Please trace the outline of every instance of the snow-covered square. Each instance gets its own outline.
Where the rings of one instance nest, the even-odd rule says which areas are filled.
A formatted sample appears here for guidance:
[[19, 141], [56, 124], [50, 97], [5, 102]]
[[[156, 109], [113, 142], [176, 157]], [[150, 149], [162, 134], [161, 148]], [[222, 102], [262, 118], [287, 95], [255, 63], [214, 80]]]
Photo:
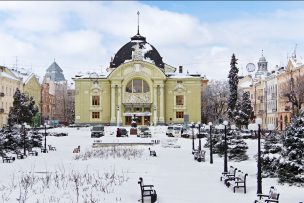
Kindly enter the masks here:
[[[29, 156], [24, 159], [18, 159], [11, 163], [1, 163], [0, 170], [1, 177], [0, 188], [0, 194], [1, 202], [102, 202], [111, 203], [118, 202], [129, 203], [138, 202], [141, 197], [140, 188], [138, 184], [139, 177], [143, 178], [145, 184], [153, 184], [157, 194], [159, 203], [197, 203], [201, 202], [212, 203], [226, 202], [233, 203], [250, 203], [257, 199], [256, 195], [257, 183], [256, 175], [257, 171], [257, 165], [255, 157], [257, 153], [257, 139], [246, 139], [249, 148], [247, 152], [249, 160], [238, 162], [229, 161], [228, 163], [248, 174], [247, 183], [247, 191], [245, 195], [242, 189], [236, 189], [235, 194], [231, 187], [226, 187], [220, 179], [224, 163], [222, 158], [214, 153], [214, 164], [209, 164], [209, 149], [205, 147], [206, 153], [206, 162], [195, 162], [192, 153], [192, 139], [182, 138], [170, 138], [165, 135], [167, 126], [156, 126], [151, 128], [152, 138], [142, 138], [132, 135], [116, 138], [116, 127], [105, 127], [105, 136], [98, 138], [90, 138], [90, 127], [78, 128], [62, 128], [48, 129], [47, 132], [61, 132], [68, 133], [68, 136], [59, 137], [47, 136], [47, 144], [56, 147], [56, 151], [50, 151], [46, 153], [41, 153], [37, 156]], [[268, 193], [270, 186], [275, 186], [280, 195], [279, 203], [298, 203], [304, 200], [303, 188], [294, 186], [277, 184], [277, 179], [263, 178], [263, 192]], [[126, 146], [127, 150], [119, 157], [111, 155], [111, 150], [100, 155], [92, 153], [104, 148], [114, 149], [111, 147], [95, 147], [103, 143], [135, 143], [139, 145]], [[150, 156], [149, 148], [156, 151], [157, 156]], [[146, 145], [143, 143], [150, 143], [158, 139], [160, 144]], [[80, 145], [80, 154], [72, 152]], [[202, 138], [202, 147], [206, 141], [206, 138]], [[198, 147], [198, 139], [195, 139], [195, 147]], [[146, 202], [151, 202], [147, 197]], [[120, 147], [116, 146], [118, 152]]]

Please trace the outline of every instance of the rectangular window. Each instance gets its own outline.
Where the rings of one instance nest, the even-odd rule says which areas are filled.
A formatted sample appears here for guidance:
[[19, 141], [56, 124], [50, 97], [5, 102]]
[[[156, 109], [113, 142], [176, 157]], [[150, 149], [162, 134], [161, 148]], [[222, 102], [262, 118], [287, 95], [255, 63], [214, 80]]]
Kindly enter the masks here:
[[184, 112], [176, 112], [176, 118], [183, 118], [184, 116]]
[[92, 105], [95, 106], [99, 106], [100, 104], [100, 97], [98, 96], [92, 96]]
[[92, 112], [92, 118], [95, 119], [99, 119], [100, 117], [100, 112]]
[[176, 96], [176, 105], [184, 105], [184, 96], [183, 95], [180, 95]]

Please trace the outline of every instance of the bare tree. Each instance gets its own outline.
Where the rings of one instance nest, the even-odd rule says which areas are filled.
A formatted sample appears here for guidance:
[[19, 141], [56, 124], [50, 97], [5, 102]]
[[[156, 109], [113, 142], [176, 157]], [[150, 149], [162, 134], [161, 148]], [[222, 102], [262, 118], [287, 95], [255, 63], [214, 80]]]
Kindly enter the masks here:
[[208, 84], [206, 91], [204, 92], [203, 99], [204, 107], [205, 107], [203, 111], [204, 119], [205, 122], [211, 121], [215, 121], [219, 119], [223, 119], [227, 117], [227, 100], [229, 96], [229, 85], [227, 81], [211, 80]]
[[300, 112], [301, 106], [304, 102], [304, 75], [300, 75], [297, 77], [291, 77], [288, 81], [288, 82], [283, 85], [282, 88], [281, 92], [283, 96], [287, 98], [289, 104], [290, 103], [291, 105], [291, 111], [293, 116], [298, 116]]

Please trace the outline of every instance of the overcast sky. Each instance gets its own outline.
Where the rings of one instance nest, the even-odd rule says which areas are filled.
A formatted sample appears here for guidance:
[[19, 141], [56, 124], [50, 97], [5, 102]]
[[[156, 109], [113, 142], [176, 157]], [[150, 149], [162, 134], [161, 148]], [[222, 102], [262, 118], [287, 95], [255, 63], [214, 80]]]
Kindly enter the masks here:
[[257, 63], [263, 49], [264, 55], [268, 61], [270, 70], [274, 69], [275, 65], [286, 65], [287, 58], [294, 50], [295, 44], [297, 44], [297, 57], [302, 58], [304, 49], [304, 2], [275, 1], [263, 2], [236, 1], [232, 2], [221, 1], [211, 2], [191, 2], [179, 1], [161, 2], [141, 1], [119, 2], [115, 1], [97, 2], [79, 1], [37, 2], [6, 2], [0, 1], [0, 64], [12, 67], [17, 63], [19, 68], [30, 68], [40, 76], [44, 75], [47, 68], [55, 59], [68, 80], [80, 71], [84, 72], [89, 70], [104, 71], [109, 65], [111, 57], [125, 44], [130, 41], [130, 37], [137, 33], [137, 11], [140, 11], [140, 32], [159, 52], [165, 63], [175, 66], [183, 65], [190, 72], [206, 75], [208, 79], [226, 79], [229, 71], [231, 55], [235, 53], [239, 61], [240, 74], [246, 74], [246, 64], [251, 62]]

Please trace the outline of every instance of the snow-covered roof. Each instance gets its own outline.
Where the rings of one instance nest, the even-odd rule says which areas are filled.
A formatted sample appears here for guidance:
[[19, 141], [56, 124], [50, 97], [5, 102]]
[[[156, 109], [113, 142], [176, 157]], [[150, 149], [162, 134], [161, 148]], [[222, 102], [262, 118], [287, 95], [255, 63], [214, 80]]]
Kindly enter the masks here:
[[88, 72], [83, 73], [85, 72], [80, 72], [76, 75], [75, 76], [73, 79], [88, 79], [92, 78], [105, 79], [107, 78], [107, 75], [103, 74], [104, 73], [99, 74], [95, 72], [86, 71]]
[[3, 77], [13, 80], [19, 81], [19, 79], [11, 75], [4, 72], [0, 72], [0, 76]]

